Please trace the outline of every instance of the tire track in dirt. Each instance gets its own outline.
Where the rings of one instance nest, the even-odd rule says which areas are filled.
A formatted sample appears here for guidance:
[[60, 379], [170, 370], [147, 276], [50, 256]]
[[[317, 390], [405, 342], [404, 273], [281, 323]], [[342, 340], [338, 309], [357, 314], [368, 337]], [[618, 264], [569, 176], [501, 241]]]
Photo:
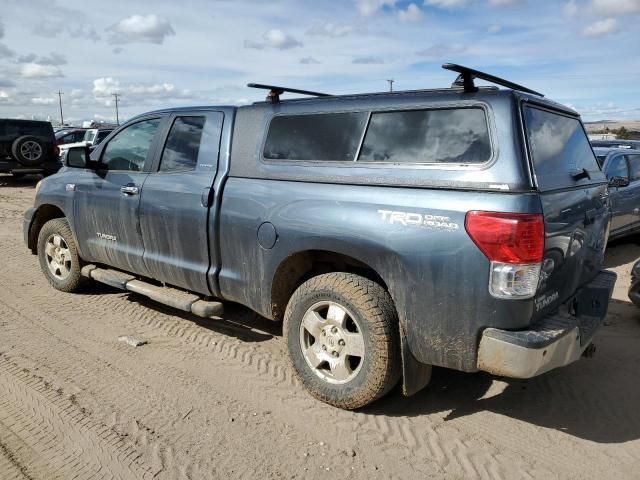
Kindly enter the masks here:
[[[36, 468], [33, 475], [45, 478], [93, 478], [103, 471], [114, 478], [131, 479], [152, 479], [150, 469], [140, 462], [138, 453], [126, 445], [122, 439], [105, 425], [93, 421], [78, 407], [59, 391], [52, 390], [50, 385], [30, 372], [10, 362], [4, 355], [0, 355], [0, 382], [2, 386], [0, 393], [0, 422], [38, 454], [36, 458], [48, 466]], [[29, 465], [25, 464], [24, 469], [29, 471]]]

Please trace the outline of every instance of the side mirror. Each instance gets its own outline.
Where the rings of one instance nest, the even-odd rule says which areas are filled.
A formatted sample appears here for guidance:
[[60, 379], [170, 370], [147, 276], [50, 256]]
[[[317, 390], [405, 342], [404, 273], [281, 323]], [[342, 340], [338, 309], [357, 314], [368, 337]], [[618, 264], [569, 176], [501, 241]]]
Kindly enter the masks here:
[[626, 177], [615, 176], [609, 179], [609, 186], [612, 187], [624, 187], [628, 186], [630, 182], [628, 178]]
[[68, 149], [65, 154], [64, 164], [68, 167], [75, 168], [82, 168], [80, 169], [92, 168], [92, 163], [96, 162], [90, 162], [90, 152], [88, 147], [84, 146], [76, 146]]

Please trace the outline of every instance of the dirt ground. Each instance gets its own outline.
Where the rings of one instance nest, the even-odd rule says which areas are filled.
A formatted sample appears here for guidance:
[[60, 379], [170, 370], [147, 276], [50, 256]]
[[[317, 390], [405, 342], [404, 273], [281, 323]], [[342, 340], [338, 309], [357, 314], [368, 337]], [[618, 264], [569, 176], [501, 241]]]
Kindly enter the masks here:
[[[95, 479], [320, 478], [458, 478], [631, 479], [640, 476], [640, 312], [626, 298], [631, 264], [640, 254], [637, 238], [610, 245], [606, 263], [620, 275], [606, 324], [596, 336], [596, 356], [528, 381], [509, 381], [482, 374], [464, 374], [437, 368], [431, 386], [412, 398], [403, 398], [397, 390], [366, 409], [356, 412], [341, 411], [313, 400], [302, 389], [286, 362], [280, 326], [231, 305], [222, 321], [200, 319], [163, 307], [141, 297], [96, 284], [83, 294], [64, 294], [51, 289], [22, 241], [22, 213], [32, 202], [37, 177], [19, 180], [0, 175], [0, 479]], [[117, 340], [127, 334], [150, 342], [137, 349]]]

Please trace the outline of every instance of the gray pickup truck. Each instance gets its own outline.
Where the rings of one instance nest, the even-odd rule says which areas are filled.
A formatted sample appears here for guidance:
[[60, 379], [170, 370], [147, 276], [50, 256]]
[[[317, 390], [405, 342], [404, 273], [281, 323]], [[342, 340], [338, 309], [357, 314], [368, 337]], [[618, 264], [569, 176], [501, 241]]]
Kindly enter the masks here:
[[[39, 183], [34, 206], [25, 213], [24, 238], [50, 283], [59, 290], [72, 293], [90, 278], [202, 316], [221, 316], [223, 301], [238, 302], [268, 318], [281, 322], [291, 362], [305, 387], [318, 399], [342, 408], [359, 408], [381, 397], [401, 381], [404, 394], [411, 395], [428, 384], [433, 366], [526, 379], [575, 361], [586, 351], [607, 310], [616, 275], [602, 270], [610, 220], [607, 179], [597, 163], [578, 114], [522, 86], [468, 68], [446, 64], [460, 75], [450, 88], [338, 96], [253, 84], [270, 90], [266, 101], [240, 107], [209, 107], [162, 110], [138, 116], [111, 134], [90, 156], [84, 148], [70, 149], [62, 172]], [[476, 87], [477, 77], [509, 88]], [[288, 92], [307, 94], [307, 98], [279, 99]]]

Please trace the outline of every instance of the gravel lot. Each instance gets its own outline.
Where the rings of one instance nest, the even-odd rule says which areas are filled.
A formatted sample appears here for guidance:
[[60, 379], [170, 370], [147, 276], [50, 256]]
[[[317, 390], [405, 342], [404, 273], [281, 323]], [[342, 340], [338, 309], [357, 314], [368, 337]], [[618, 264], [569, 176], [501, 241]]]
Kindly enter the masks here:
[[[403, 398], [398, 391], [360, 412], [342, 412], [313, 400], [304, 391], [287, 364], [279, 326], [236, 306], [229, 306], [223, 321], [200, 319], [163, 307], [141, 297], [96, 284], [82, 295], [64, 294], [51, 289], [22, 241], [22, 213], [32, 202], [37, 177], [20, 180], [0, 175], [0, 249], [3, 267], [0, 276], [0, 479], [142, 478], [177, 479], [236, 478], [441, 478], [637, 478], [640, 459], [640, 311], [625, 298], [632, 261], [640, 255], [637, 238], [610, 245], [606, 263], [620, 275], [607, 323], [596, 336], [597, 356], [529, 381], [507, 381], [482, 374], [466, 374], [437, 369], [430, 387], [412, 398]], [[117, 339], [125, 335], [150, 343], [136, 348]]]

